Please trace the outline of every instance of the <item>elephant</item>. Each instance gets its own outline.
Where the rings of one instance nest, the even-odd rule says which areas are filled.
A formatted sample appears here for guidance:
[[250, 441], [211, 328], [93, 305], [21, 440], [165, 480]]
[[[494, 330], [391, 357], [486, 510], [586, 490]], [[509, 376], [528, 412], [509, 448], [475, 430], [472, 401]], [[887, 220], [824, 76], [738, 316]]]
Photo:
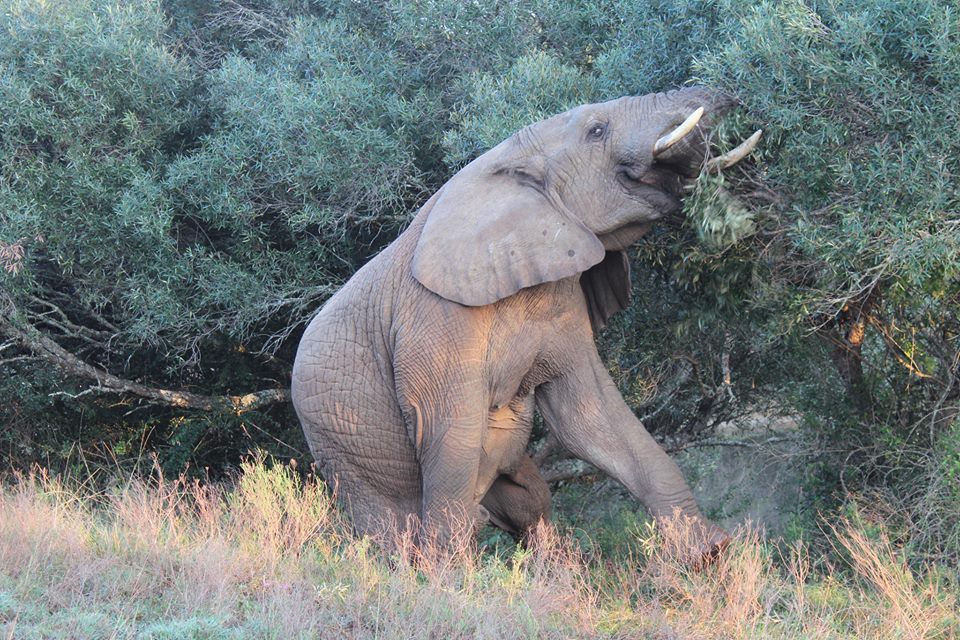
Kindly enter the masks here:
[[[524, 128], [462, 168], [427, 201], [399, 237], [355, 273], [311, 320], [299, 344], [292, 374], [292, 399], [312, 454], [358, 533], [376, 535], [414, 521], [418, 538], [447, 543], [459, 527], [474, 528], [488, 521], [519, 537], [551, 514], [551, 491], [527, 451], [535, 409], [566, 450], [616, 479], [657, 519], [681, 513], [696, 523], [695, 550], [707, 554], [724, 546], [730, 535], [702, 515], [679, 469], [626, 404], [598, 355], [594, 334], [631, 300], [628, 249], [660, 219], [679, 210], [684, 189], [704, 168], [711, 124], [736, 104], [732, 98], [702, 87], [690, 88], [581, 106]], [[728, 166], [750, 151], [760, 133], [713, 163]]]

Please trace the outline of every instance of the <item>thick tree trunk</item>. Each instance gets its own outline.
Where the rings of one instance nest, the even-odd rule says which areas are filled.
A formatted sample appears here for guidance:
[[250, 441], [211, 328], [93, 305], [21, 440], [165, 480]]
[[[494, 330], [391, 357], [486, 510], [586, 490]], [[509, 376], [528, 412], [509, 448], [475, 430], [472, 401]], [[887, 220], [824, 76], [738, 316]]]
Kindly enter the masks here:
[[868, 386], [864, 378], [862, 355], [862, 348], [871, 315], [879, 304], [880, 295], [878, 290], [873, 289], [859, 300], [851, 300], [842, 309], [836, 320], [836, 328], [827, 334], [833, 345], [832, 359], [852, 401], [859, 412], [869, 412], [872, 405]]

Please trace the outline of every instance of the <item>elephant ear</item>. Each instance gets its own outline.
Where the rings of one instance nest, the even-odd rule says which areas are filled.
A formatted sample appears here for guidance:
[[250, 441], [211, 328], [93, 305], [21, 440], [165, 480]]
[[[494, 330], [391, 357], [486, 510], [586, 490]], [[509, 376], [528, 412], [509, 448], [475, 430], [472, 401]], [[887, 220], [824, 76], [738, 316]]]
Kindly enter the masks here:
[[630, 266], [626, 251], [607, 251], [603, 260], [584, 273], [580, 281], [585, 297], [594, 333], [598, 332], [604, 327], [611, 316], [627, 307], [631, 297]]
[[[546, 195], [542, 174], [526, 165], [493, 163], [482, 156], [461, 171], [444, 186], [428, 215], [415, 250], [412, 266], [413, 276], [428, 289], [445, 298], [469, 306], [484, 306], [511, 295], [523, 288], [561, 279], [583, 272], [603, 260], [605, 252], [599, 239], [577, 219]], [[500, 152], [500, 146], [489, 153]]]

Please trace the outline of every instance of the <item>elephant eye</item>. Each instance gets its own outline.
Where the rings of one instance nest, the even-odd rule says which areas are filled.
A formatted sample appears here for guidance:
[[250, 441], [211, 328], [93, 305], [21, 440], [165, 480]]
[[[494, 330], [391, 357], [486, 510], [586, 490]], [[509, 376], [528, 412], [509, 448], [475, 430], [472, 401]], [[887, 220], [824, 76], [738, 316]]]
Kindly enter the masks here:
[[600, 139], [604, 136], [606, 129], [606, 124], [595, 124], [590, 127], [588, 132], [588, 136], [592, 139]]

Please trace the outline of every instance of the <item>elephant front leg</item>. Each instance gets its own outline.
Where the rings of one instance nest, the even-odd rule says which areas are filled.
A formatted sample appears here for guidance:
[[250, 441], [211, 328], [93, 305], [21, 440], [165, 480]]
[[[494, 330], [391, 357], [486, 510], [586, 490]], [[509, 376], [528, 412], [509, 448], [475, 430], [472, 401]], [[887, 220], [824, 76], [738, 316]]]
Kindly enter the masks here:
[[469, 541], [478, 526], [484, 524], [489, 517], [486, 509], [479, 505], [475, 497], [480, 457], [480, 435], [483, 423], [470, 416], [456, 418], [437, 426], [444, 434], [431, 440], [421, 448], [420, 456], [422, 475], [421, 540], [444, 547]]
[[476, 493], [482, 448], [481, 441], [487, 415], [482, 394], [482, 385], [460, 372], [451, 372], [447, 377], [436, 380], [449, 383], [446, 388], [422, 385], [405, 393], [403, 397], [405, 418], [411, 440], [414, 444], [421, 475], [420, 541], [427, 546], [447, 547], [464, 535], [468, 539], [478, 525], [488, 521], [488, 512], [478, 504]]
[[623, 484], [648, 510], [655, 519], [669, 518], [678, 512], [692, 520], [693, 549], [688, 550], [699, 559], [715, 554], [730, 541], [729, 534], [704, 518], [699, 511], [694, 498], [677, 465], [651, 436], [626, 404], [605, 369], [594, 346], [591, 342], [573, 353], [573, 359], [559, 376], [538, 388], [536, 394], [537, 404], [547, 423], [564, 446], [576, 456], [596, 466]]
[[417, 307], [417, 320], [398, 328], [393, 356], [394, 378], [398, 402], [404, 415], [408, 438], [412, 443], [421, 478], [420, 513], [420, 541], [445, 547], [457, 533], [471, 533], [489, 518], [486, 510], [480, 506], [477, 489], [482, 451], [482, 438], [487, 425], [489, 406], [489, 386], [486, 376], [485, 360], [488, 349], [484, 332], [485, 311], [461, 306], [429, 295]]

